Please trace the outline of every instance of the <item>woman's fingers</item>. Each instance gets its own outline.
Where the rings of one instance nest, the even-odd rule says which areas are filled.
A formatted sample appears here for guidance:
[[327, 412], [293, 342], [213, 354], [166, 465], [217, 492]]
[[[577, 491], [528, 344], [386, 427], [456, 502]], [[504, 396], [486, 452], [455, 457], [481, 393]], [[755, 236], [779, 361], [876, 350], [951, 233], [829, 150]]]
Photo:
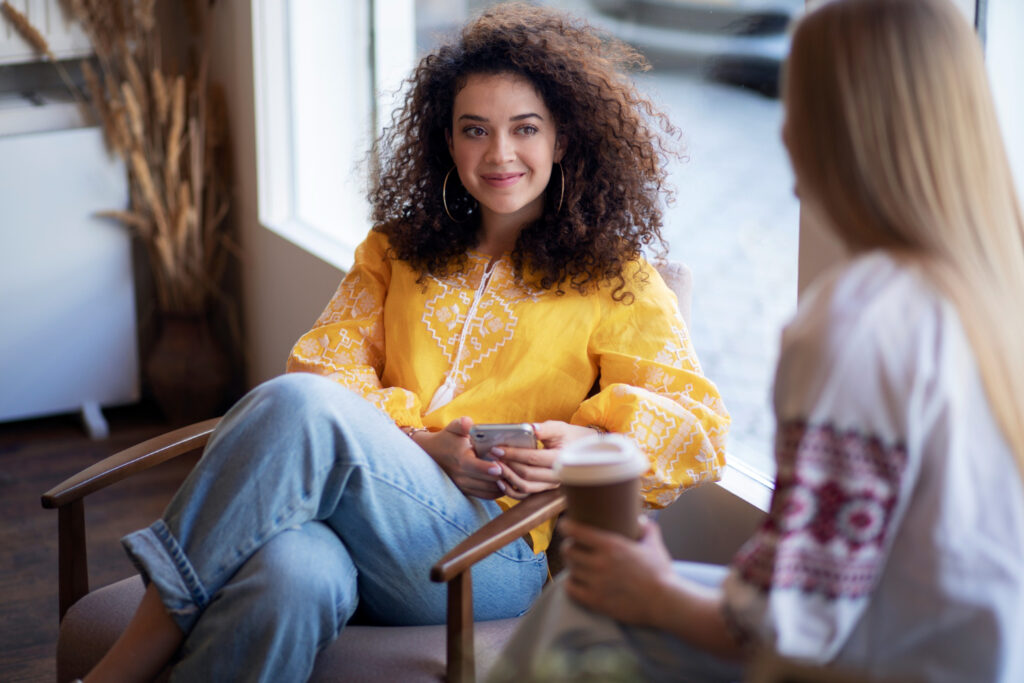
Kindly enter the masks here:
[[496, 463], [480, 459], [470, 450], [459, 454], [459, 468], [453, 479], [457, 486], [466, 494], [486, 499], [491, 499], [499, 497], [504, 494], [503, 486], [501, 482], [502, 468]]
[[595, 602], [591, 588], [586, 582], [575, 576], [571, 575], [565, 585], [565, 589], [570, 598], [587, 607], [593, 608]]
[[528, 494], [550, 489], [558, 485], [559, 481], [552, 468], [557, 452], [549, 450], [502, 447], [492, 450], [496, 460], [501, 463], [503, 470], [503, 477], [520, 493]]
[[518, 493], [529, 494], [528, 487], [528, 482], [523, 478], [507, 464], [503, 462], [500, 465], [502, 473], [502, 478]]
[[581, 571], [592, 571], [596, 569], [606, 561], [606, 556], [602, 555], [594, 550], [594, 548], [584, 545], [571, 539], [564, 539], [561, 549], [561, 553], [568, 567], [574, 570]]
[[536, 483], [555, 484], [560, 483], [553, 470], [549, 468], [528, 466], [519, 463], [509, 462], [502, 460], [501, 462], [507, 470], [511, 470], [522, 480]]
[[471, 446], [468, 436], [474, 422], [468, 417], [461, 417], [453, 420], [441, 431], [428, 433], [418, 442], [438, 463], [455, 484], [464, 494], [484, 499], [492, 499], [502, 496], [509, 487], [501, 478], [503, 470], [498, 463], [479, 459]]
[[531, 449], [501, 446], [490, 451], [495, 457], [506, 463], [516, 463], [536, 467], [551, 469], [557, 456], [557, 450], [545, 449]]
[[562, 552], [567, 561], [582, 568], [596, 569], [616, 560], [623, 555], [634, 542], [629, 540], [618, 534], [589, 525], [576, 522], [566, 517], [559, 522], [559, 529], [564, 536]]
[[544, 422], [534, 423], [534, 429], [537, 436], [547, 448], [556, 448], [562, 446], [578, 439], [590, 436], [596, 433], [594, 429], [570, 424], [556, 420], [549, 420]]
[[472, 450], [466, 450], [455, 454], [454, 461], [448, 473], [457, 486], [465, 493], [483, 498], [495, 498], [504, 494], [502, 488], [505, 484], [501, 482], [503, 468], [497, 463], [479, 459]]
[[463, 474], [473, 478], [488, 481], [495, 481], [502, 475], [503, 471], [502, 467], [496, 462], [481, 459], [471, 452], [460, 457], [460, 468]]
[[468, 437], [470, 430], [472, 429], [473, 423], [472, 419], [467, 416], [462, 416], [453, 420], [445, 427], [445, 431], [449, 432], [454, 435], [460, 437]]
[[[507, 463], [501, 462], [502, 473], [502, 477], [510, 486], [508, 495], [520, 499], [534, 493], [554, 488], [558, 485], [557, 480], [553, 479], [546, 481], [543, 479], [536, 480], [529, 477], [518, 471]], [[521, 496], [513, 495], [513, 493], [522, 494]]]
[[509, 485], [507, 485], [503, 494], [511, 498], [518, 500], [524, 500], [529, 497], [533, 493], [526, 492], [522, 492]]

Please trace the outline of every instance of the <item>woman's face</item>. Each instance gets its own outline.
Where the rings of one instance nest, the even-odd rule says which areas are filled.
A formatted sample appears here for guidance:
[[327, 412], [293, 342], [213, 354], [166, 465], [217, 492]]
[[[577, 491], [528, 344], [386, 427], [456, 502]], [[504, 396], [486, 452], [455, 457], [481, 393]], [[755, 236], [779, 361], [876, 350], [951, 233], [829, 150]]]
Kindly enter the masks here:
[[480, 204], [484, 230], [497, 223], [519, 227], [539, 217], [543, 211], [544, 193], [550, 178], [553, 164], [561, 160], [564, 151], [558, 139], [554, 120], [539, 94], [527, 79], [513, 74], [475, 74], [468, 77], [464, 86], [455, 96], [451, 129], [448, 138], [449, 148], [463, 186]]

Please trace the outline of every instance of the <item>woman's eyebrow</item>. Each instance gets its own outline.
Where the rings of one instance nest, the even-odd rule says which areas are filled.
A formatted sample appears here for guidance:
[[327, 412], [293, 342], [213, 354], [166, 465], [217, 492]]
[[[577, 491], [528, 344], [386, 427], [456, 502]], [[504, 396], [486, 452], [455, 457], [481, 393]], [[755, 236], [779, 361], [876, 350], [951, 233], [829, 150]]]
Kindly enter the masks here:
[[[481, 122], [489, 122], [488, 118], [482, 116], [471, 114], [463, 114], [458, 117], [458, 121], [467, 120]], [[543, 121], [543, 117], [536, 113], [528, 112], [529, 113], [520, 114], [509, 118], [509, 121], [518, 121], [530, 118], [536, 118]]]

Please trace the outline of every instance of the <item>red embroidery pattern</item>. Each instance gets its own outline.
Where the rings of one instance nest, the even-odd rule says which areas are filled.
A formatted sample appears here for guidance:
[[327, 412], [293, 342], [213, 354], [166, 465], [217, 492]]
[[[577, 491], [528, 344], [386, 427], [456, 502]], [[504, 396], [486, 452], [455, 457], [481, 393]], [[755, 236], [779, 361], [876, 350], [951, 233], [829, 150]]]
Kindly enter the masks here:
[[903, 444], [887, 445], [877, 438], [804, 423], [789, 423], [780, 427], [777, 449], [779, 468], [771, 509], [758, 532], [741, 549], [732, 563], [744, 581], [765, 592], [774, 589], [793, 589], [820, 594], [830, 599], [865, 597], [873, 587], [884, 563], [884, 545], [900, 490], [900, 481], [906, 466], [906, 453]]

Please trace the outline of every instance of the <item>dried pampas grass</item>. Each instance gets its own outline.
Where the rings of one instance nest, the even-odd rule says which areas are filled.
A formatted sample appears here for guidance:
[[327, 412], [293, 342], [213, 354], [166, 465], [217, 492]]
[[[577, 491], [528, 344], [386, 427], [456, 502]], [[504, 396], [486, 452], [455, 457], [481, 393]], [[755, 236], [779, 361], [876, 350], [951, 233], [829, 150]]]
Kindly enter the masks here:
[[0, 4], [0, 13], [29, 44], [36, 52], [44, 56], [55, 65], [61, 78], [71, 91], [80, 105], [84, 103], [66, 70], [58, 60], [42, 33], [33, 26], [25, 15], [11, 5], [7, 0], [3, 0]]
[[7, 0], [3, 0], [0, 9], [5, 17], [22, 37], [38, 52], [44, 55], [52, 62], [56, 62], [56, 58], [44, 36], [28, 21], [27, 17], [11, 5]]
[[157, 113], [157, 119], [161, 125], [165, 125], [167, 121], [168, 108], [169, 104], [166, 82], [162, 73], [159, 69], [154, 68], [151, 73], [151, 82], [153, 98]]
[[[155, 0], [62, 0], [66, 11], [84, 29], [95, 51], [95, 59], [82, 61], [82, 75], [89, 100], [101, 122], [108, 147], [126, 161], [130, 182], [130, 209], [101, 212], [101, 216], [118, 221], [135, 232], [146, 247], [155, 280], [159, 308], [168, 313], [201, 313], [212, 296], [222, 296], [219, 287], [230, 254], [236, 251], [227, 238], [225, 221], [229, 206], [223, 154], [226, 143], [223, 98], [208, 96], [205, 26], [208, 3], [175, 4], [196, 32], [188, 60], [193, 66], [184, 73], [169, 72], [161, 67]], [[4, 17], [34, 48], [57, 66], [72, 92], [84, 102], [84, 96], [67, 76], [43, 35], [17, 10], [5, 0], [0, 5]]]

